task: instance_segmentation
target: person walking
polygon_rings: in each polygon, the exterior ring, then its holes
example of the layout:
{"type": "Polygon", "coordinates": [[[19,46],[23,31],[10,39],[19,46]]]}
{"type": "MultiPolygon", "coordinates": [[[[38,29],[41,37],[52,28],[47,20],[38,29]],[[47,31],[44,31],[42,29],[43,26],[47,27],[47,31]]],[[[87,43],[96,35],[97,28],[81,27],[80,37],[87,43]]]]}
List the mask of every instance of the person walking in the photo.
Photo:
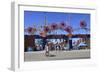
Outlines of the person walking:
{"type": "Polygon", "coordinates": [[[46,46],[45,44],[45,55],[48,56],[49,56],[49,45],[48,42],[46,46]]]}

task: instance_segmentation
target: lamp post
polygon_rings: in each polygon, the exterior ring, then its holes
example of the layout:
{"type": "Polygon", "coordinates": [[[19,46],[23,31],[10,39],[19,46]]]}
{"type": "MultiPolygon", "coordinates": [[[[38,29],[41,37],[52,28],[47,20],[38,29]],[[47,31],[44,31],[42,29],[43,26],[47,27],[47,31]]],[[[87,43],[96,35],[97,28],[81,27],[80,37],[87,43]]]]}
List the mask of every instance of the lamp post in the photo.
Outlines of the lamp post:
{"type": "Polygon", "coordinates": [[[72,18],[70,14],[69,14],[68,18],[69,20],[68,21],[70,25],[69,29],[68,33],[69,32],[68,36],[69,42],[69,50],[71,50],[73,48],[72,43],[72,34],[73,30],[71,26],[71,18],[72,18]]]}

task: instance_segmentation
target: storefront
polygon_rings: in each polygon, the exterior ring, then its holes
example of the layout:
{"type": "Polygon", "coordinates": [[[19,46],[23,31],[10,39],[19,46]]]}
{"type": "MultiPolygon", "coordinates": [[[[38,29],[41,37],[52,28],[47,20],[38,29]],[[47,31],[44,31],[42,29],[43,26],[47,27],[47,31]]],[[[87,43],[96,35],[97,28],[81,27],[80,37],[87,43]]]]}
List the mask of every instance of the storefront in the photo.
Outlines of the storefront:
{"type": "Polygon", "coordinates": [[[28,35],[25,35],[25,52],[30,51],[40,51],[45,50],[45,46],[48,42],[51,47],[50,49],[53,50],[73,50],[74,49],[73,45],[74,41],[73,43],[74,39],[78,39],[77,40],[76,44],[78,44],[84,41],[85,41],[85,42],[88,46],[89,49],[90,47],[89,48],[90,44],[90,35],[89,34],[87,35],[83,34],[85,35],[73,35],[72,38],[68,38],[68,36],[64,35],[48,35],[48,36],[44,38],[38,35],[30,35],[32,36],[28,35]],[[27,49],[31,47],[31,48],[33,49],[29,50],[27,49]]]}

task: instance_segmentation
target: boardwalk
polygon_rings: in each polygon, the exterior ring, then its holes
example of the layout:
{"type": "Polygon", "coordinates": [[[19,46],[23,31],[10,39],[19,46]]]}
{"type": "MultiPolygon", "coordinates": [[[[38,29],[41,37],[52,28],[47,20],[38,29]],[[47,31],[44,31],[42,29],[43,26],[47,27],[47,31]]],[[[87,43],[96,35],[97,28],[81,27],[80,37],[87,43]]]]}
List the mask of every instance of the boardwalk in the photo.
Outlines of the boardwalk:
{"type": "Polygon", "coordinates": [[[24,55],[25,55],[24,59],[26,62],[31,61],[41,61],[45,60],[43,61],[48,60],[60,60],[73,59],[81,59],[90,58],[90,50],[88,49],[86,50],[79,50],[65,51],[52,51],[50,52],[50,56],[48,57],[45,56],[45,51],[31,52],[25,52],[24,55]]]}

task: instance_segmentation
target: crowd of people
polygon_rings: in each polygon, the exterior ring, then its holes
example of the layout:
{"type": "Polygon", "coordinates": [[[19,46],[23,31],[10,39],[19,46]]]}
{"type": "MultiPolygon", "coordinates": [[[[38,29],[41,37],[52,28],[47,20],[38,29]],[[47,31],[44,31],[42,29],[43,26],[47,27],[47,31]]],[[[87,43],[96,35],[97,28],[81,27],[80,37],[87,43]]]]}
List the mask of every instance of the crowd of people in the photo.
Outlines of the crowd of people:
{"type": "MultiPolygon", "coordinates": [[[[59,42],[60,38],[57,42],[57,40],[55,41],[50,40],[46,40],[45,44],[44,42],[40,44],[36,44],[36,48],[39,50],[44,50],[46,45],[47,46],[50,48],[48,49],[52,51],[53,50],[67,50],[68,48],[68,42],[64,40],[60,41],[59,42]],[[65,47],[66,47],[66,48],[65,49],[65,47]]],[[[54,39],[53,38],[53,40],[54,40],[54,39]]],[[[40,42],[40,41],[39,40],[39,42],[40,42]]]]}

